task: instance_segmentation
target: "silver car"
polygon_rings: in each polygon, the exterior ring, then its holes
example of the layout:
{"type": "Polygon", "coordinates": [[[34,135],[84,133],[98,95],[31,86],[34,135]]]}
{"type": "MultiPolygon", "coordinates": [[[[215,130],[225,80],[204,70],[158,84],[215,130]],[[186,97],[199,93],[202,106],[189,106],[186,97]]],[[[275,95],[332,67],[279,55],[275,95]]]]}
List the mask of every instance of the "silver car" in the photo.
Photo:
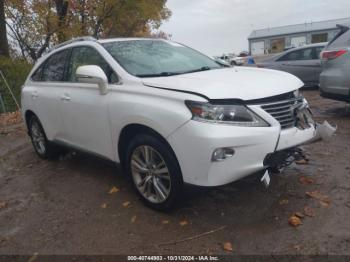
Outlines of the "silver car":
{"type": "Polygon", "coordinates": [[[335,37],[327,46],[322,54],[322,58],[323,70],[320,77],[320,88],[321,96],[337,100],[350,102],[350,33],[349,26],[343,26],[339,25],[340,31],[335,37]]]}
{"type": "Polygon", "coordinates": [[[304,83],[306,87],[313,87],[319,85],[319,77],[322,70],[320,55],[321,51],[323,50],[327,43],[318,43],[297,48],[293,48],[286,51],[282,53],[265,60],[257,63],[257,67],[272,69],[283,71],[290,73],[296,76],[301,79],[304,83]]]}

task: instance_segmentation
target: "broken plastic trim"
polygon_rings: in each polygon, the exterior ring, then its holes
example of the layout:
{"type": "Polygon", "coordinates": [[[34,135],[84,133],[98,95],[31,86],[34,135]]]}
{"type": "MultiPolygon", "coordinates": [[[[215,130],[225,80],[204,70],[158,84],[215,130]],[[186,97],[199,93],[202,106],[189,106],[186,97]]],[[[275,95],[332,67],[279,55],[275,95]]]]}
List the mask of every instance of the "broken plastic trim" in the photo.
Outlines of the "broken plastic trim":
{"type": "Polygon", "coordinates": [[[264,160],[264,166],[268,167],[269,170],[273,172],[278,172],[290,165],[296,161],[303,159],[307,159],[304,153],[301,149],[297,147],[293,147],[293,148],[283,150],[272,153],[267,155],[264,160]]]}
{"type": "Polygon", "coordinates": [[[318,123],[315,124],[316,133],[314,137],[315,138],[313,138],[305,143],[306,144],[308,144],[322,140],[326,142],[329,142],[334,135],[337,129],[337,126],[333,126],[328,123],[328,121],[324,121],[322,124],[318,123]]]}
{"type": "Polygon", "coordinates": [[[315,136],[311,139],[302,144],[305,145],[317,142],[321,140],[325,142],[329,142],[334,135],[337,129],[337,126],[332,126],[328,121],[324,121],[322,124],[318,123],[315,124],[315,136]]]}
{"type": "MultiPolygon", "coordinates": [[[[274,152],[267,155],[264,160],[264,166],[268,167],[269,170],[273,172],[279,172],[286,167],[299,160],[306,159],[306,157],[302,149],[297,147],[292,148],[274,152]]],[[[324,121],[323,124],[315,123],[315,136],[310,140],[302,145],[313,143],[322,140],[326,142],[330,141],[337,129],[336,125],[335,128],[326,121],[324,121]]]]}

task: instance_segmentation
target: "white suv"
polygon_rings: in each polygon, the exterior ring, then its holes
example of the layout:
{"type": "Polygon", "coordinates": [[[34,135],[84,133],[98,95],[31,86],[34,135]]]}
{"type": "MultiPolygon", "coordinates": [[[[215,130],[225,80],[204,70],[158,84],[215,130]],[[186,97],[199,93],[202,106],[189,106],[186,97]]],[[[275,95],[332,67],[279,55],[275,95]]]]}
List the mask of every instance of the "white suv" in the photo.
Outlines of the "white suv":
{"type": "Polygon", "coordinates": [[[168,209],[181,194],[181,190],[184,183],[202,186],[219,186],[277,165],[283,162],[292,148],[314,138],[316,131],[305,100],[297,90],[304,85],[299,79],[287,73],[263,69],[247,68],[224,68],[212,59],[186,46],[165,40],[147,39],[119,39],[97,40],[89,38],[80,38],[60,45],[37,62],[25,83],[22,92],[22,103],[23,113],[35,151],[44,159],[52,157],[57,153],[57,145],[63,145],[93,153],[121,164],[126,174],[130,177],[137,192],[148,205],[157,209],[168,209]]]}

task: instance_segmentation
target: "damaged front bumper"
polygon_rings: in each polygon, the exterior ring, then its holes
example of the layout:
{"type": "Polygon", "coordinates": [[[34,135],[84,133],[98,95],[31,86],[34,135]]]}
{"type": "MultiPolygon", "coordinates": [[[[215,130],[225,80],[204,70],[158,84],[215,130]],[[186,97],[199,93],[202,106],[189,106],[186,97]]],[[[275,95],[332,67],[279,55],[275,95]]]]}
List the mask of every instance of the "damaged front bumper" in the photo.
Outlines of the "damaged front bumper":
{"type": "Polygon", "coordinates": [[[267,155],[264,160],[264,166],[271,170],[276,171],[280,170],[298,160],[306,159],[306,157],[302,150],[299,146],[310,144],[321,140],[325,141],[329,141],[336,131],[337,127],[332,127],[327,121],[323,121],[325,122],[321,124],[319,123],[315,123],[313,129],[313,136],[308,140],[298,146],[276,151],[267,155]]]}
{"type": "MultiPolygon", "coordinates": [[[[230,183],[257,172],[273,168],[277,168],[293,162],[297,157],[301,157],[301,152],[297,153],[298,146],[318,140],[320,138],[326,139],[335,132],[326,124],[317,124],[313,122],[310,110],[306,107],[302,108],[298,108],[294,111],[298,116],[295,126],[290,128],[281,129],[281,124],[259,106],[251,106],[250,108],[265,119],[270,123],[270,127],[244,127],[228,125],[214,124],[196,121],[189,121],[169,136],[167,140],[174,152],[181,167],[184,182],[190,184],[202,186],[218,186],[230,183]],[[231,155],[222,161],[213,161],[213,153],[219,149],[230,149],[231,155]]],[[[265,180],[268,179],[266,175],[265,180]]]]}

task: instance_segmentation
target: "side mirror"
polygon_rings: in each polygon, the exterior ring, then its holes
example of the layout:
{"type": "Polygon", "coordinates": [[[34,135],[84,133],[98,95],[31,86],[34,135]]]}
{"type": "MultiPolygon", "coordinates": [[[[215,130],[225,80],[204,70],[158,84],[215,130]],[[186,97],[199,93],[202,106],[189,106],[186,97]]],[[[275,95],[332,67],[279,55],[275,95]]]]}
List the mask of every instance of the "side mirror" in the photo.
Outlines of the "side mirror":
{"type": "Polygon", "coordinates": [[[99,66],[93,65],[87,65],[85,66],[81,66],[77,68],[76,75],[76,79],[80,82],[97,84],[99,88],[101,94],[103,95],[107,94],[108,90],[107,91],[108,85],[108,80],[106,75],[103,70],[99,66]]]}

